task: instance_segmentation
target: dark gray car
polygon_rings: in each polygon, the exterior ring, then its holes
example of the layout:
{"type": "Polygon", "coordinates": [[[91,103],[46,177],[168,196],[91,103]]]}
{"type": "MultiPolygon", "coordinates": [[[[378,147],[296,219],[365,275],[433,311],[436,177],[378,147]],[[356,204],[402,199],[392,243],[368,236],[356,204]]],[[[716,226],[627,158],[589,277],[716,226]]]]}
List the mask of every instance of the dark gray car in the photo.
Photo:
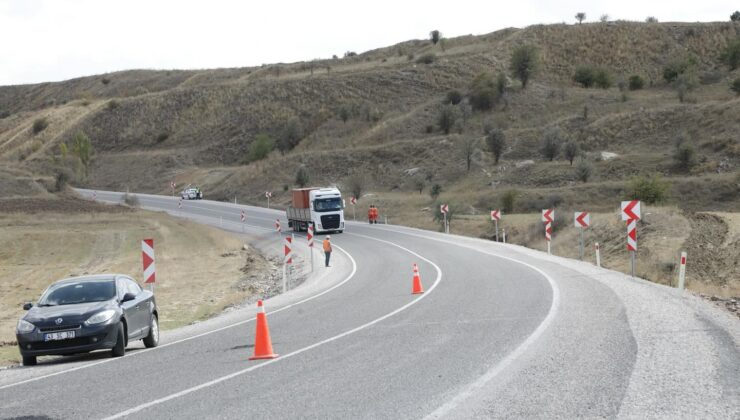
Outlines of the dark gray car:
{"type": "Polygon", "coordinates": [[[49,286],[35,305],[28,303],[23,306],[29,311],[18,321],[16,336],[24,365],[36,365],[36,356],[84,353],[100,349],[111,349],[112,357],[124,356],[126,346],[130,341],[142,339],[146,347],[156,347],[159,340],[158,313],[153,293],[143,289],[130,277],[118,274],[71,277],[58,281],[49,286]]]}

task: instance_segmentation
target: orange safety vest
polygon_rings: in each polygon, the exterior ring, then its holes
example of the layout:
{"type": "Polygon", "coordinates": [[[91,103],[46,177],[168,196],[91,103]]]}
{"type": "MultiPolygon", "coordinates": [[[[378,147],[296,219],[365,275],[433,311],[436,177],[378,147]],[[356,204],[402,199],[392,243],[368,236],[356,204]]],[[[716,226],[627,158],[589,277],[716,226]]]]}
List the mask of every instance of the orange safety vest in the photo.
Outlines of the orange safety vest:
{"type": "Polygon", "coordinates": [[[332,250],[330,242],[327,238],[323,242],[323,248],[324,252],[331,252],[332,250]]]}

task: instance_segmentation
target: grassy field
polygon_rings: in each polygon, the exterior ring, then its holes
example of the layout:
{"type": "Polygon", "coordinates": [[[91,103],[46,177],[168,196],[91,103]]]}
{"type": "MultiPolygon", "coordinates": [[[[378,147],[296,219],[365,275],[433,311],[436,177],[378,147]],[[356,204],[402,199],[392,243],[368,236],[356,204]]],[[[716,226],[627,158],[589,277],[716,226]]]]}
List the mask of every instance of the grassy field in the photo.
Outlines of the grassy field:
{"type": "Polygon", "coordinates": [[[153,238],[155,242],[157,277],[156,293],[160,312],[160,321],[163,329],[175,328],[219,313],[227,306],[241,302],[259,291],[245,281],[247,277],[269,272],[271,265],[255,251],[242,249],[243,243],[232,235],[216,229],[171,218],[162,214],[137,210],[133,212],[76,214],[43,212],[34,214],[0,213],[0,229],[3,233],[0,237],[0,365],[17,362],[19,358],[14,335],[16,322],[23,313],[21,306],[25,302],[35,301],[50,282],[69,276],[98,273],[126,273],[141,281],[141,239],[153,238]]]}

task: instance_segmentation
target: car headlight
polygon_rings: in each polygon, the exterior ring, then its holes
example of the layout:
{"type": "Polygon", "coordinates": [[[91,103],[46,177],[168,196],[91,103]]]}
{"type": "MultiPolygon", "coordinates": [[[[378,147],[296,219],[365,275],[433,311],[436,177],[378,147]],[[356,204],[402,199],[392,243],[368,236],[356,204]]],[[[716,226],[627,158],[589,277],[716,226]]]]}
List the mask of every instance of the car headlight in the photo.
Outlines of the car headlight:
{"type": "Polygon", "coordinates": [[[33,331],[36,328],[35,325],[23,319],[20,319],[17,325],[17,331],[20,333],[29,333],[33,331]]]}
{"type": "Polygon", "coordinates": [[[92,316],[85,321],[85,325],[89,325],[98,324],[104,323],[112,319],[115,315],[115,310],[110,309],[98,313],[92,316]]]}

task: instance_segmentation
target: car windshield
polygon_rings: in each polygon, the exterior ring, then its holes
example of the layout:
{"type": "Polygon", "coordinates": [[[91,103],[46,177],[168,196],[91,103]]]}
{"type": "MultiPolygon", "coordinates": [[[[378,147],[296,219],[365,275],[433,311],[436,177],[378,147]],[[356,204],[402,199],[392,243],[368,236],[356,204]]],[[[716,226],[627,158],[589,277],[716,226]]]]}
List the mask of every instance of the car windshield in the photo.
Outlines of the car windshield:
{"type": "Polygon", "coordinates": [[[99,302],[109,300],[116,296],[116,291],[115,282],[111,279],[96,281],[85,281],[52,285],[41,298],[39,301],[39,306],[48,306],[65,305],[92,302],[99,302]]]}
{"type": "Polygon", "coordinates": [[[324,199],[316,199],[314,202],[314,210],[318,212],[336,211],[342,209],[342,202],[341,198],[326,198],[324,199]]]}

